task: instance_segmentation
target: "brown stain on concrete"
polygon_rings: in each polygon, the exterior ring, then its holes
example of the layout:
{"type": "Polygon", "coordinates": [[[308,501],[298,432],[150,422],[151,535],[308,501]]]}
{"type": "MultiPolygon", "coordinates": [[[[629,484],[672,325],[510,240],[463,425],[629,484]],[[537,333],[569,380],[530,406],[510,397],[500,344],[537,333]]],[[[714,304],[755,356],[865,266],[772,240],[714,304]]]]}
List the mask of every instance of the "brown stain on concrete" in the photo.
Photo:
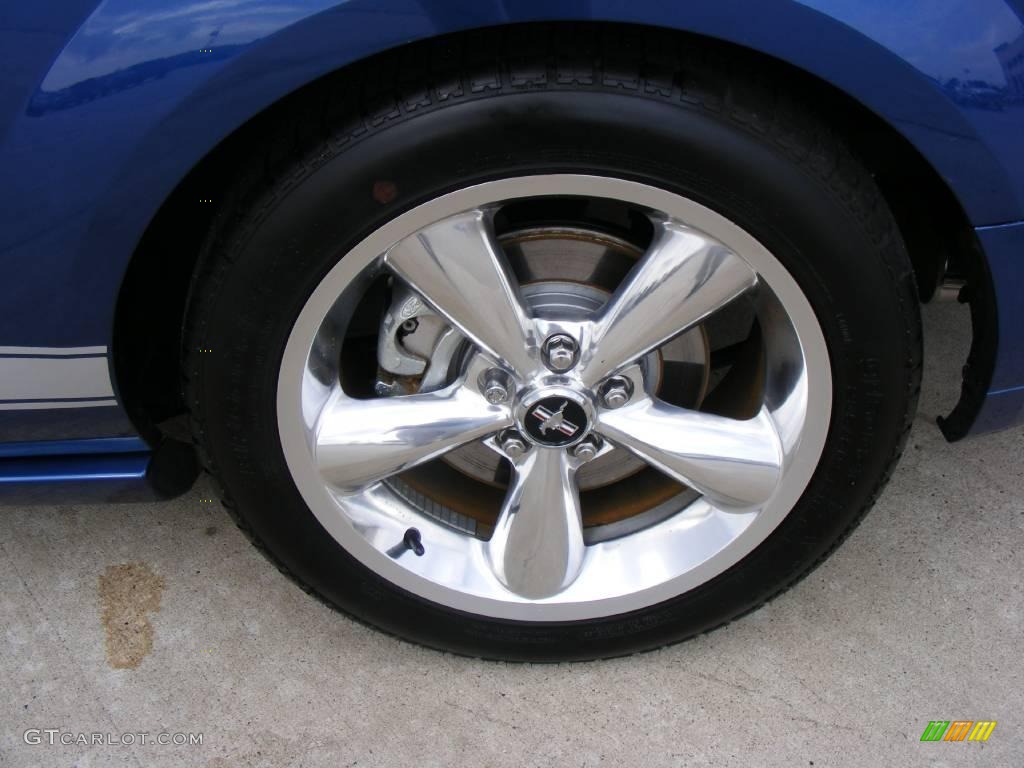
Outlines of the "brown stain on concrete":
{"type": "Polygon", "coordinates": [[[110,667],[117,669],[133,669],[138,667],[143,659],[152,650],[154,631],[148,615],[159,611],[162,592],[166,582],[146,564],[139,562],[108,566],[99,579],[99,596],[101,607],[101,619],[106,631],[106,652],[110,667]]]}

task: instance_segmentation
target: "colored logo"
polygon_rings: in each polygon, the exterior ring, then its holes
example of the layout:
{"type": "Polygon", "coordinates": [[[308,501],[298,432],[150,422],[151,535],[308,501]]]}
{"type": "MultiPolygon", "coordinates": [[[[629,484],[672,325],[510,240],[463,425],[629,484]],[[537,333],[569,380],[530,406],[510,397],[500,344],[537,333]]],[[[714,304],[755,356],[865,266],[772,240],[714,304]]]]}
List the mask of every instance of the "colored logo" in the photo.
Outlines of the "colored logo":
{"type": "Polygon", "coordinates": [[[579,404],[563,397],[554,396],[543,399],[529,409],[523,425],[536,442],[549,446],[560,446],[568,444],[581,435],[587,425],[587,415],[579,404]]]}
{"type": "Polygon", "coordinates": [[[923,732],[920,741],[972,741],[983,742],[987,741],[998,721],[930,721],[923,732]]]}
{"type": "Polygon", "coordinates": [[[538,405],[533,412],[533,416],[541,422],[539,429],[544,436],[550,430],[556,430],[570,437],[574,436],[578,430],[578,426],[567,420],[564,415],[565,409],[569,401],[563,401],[557,411],[553,412],[542,405],[538,405]]]}

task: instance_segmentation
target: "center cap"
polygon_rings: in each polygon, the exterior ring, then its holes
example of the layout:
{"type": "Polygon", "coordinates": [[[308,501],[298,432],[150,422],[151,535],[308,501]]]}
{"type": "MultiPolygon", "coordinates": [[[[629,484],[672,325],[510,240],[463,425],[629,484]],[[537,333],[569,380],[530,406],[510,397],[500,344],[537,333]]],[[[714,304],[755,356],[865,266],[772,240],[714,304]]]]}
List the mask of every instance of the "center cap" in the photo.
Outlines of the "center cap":
{"type": "Polygon", "coordinates": [[[574,397],[560,394],[553,394],[539,399],[529,405],[522,414],[522,426],[533,441],[541,445],[552,446],[564,446],[577,441],[585,435],[589,428],[587,413],[583,407],[574,397]]]}

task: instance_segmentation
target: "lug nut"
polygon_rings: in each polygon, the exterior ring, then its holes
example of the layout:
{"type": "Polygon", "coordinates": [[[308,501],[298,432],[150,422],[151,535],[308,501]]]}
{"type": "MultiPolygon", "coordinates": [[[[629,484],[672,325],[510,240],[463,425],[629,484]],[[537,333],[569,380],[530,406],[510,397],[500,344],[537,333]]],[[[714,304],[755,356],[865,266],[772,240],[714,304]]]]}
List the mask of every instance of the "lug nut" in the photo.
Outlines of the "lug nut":
{"type": "Polygon", "coordinates": [[[603,404],[610,409],[616,409],[621,407],[628,402],[632,394],[630,382],[626,379],[622,377],[613,377],[605,382],[600,391],[603,404]]]}
{"type": "Polygon", "coordinates": [[[601,444],[593,437],[588,437],[579,443],[573,450],[573,455],[577,458],[584,460],[589,460],[594,458],[597,454],[601,444]]]}
{"type": "Polygon", "coordinates": [[[527,445],[522,436],[518,432],[510,431],[503,435],[500,441],[500,445],[503,451],[511,458],[517,458],[525,453],[527,449],[527,445]]]}
{"type": "Polygon", "coordinates": [[[496,370],[491,370],[485,375],[482,388],[485,399],[491,404],[500,404],[506,402],[510,397],[508,377],[503,372],[496,370]]]}
{"type": "Polygon", "coordinates": [[[578,348],[574,339],[566,334],[554,334],[545,341],[542,350],[546,366],[550,369],[557,372],[563,372],[572,368],[576,364],[578,348]]]}

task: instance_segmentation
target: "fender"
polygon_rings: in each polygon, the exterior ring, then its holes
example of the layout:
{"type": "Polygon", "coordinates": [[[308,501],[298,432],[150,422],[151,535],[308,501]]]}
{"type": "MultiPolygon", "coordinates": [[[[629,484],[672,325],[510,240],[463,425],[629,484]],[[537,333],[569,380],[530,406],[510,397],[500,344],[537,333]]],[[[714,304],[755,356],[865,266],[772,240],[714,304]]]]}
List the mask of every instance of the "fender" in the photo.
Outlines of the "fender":
{"type": "Polygon", "coordinates": [[[14,183],[2,185],[0,200],[11,224],[0,233],[0,255],[17,277],[0,285],[0,344],[21,347],[109,347],[118,290],[128,263],[148,223],[179,182],[199,160],[252,116],[310,81],[360,59],[411,41],[470,28],[541,20],[601,20],[669,27],[739,44],[790,63],[839,88],[886,120],[944,177],[974,226],[994,226],[1024,220],[1024,112],[999,112],[1001,102],[984,109],[955,84],[968,79],[1001,87],[1006,82],[994,49],[1017,39],[1022,29],[1018,0],[954,0],[933,11],[930,3],[899,4],[886,0],[687,0],[351,0],[222,0],[153,0],[142,7],[134,0],[55,0],[44,7],[16,5],[0,12],[0,34],[11,60],[23,63],[0,83],[0,166],[14,183]]]}

